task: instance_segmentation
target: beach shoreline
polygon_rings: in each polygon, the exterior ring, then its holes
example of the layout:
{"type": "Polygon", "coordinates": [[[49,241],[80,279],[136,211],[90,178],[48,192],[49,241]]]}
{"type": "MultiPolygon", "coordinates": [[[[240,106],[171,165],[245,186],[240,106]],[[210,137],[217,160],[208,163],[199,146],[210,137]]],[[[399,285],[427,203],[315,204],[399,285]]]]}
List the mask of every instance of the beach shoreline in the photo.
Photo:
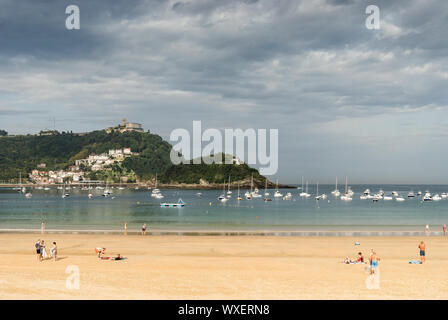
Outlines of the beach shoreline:
{"type": "MultiPolygon", "coordinates": [[[[278,229],[252,230],[220,229],[165,229],[151,228],[146,233],[147,235],[158,236],[242,236],[291,237],[385,237],[414,237],[418,236],[443,237],[443,231],[431,231],[427,233],[426,231],[406,230],[282,230],[278,229]]],[[[5,228],[0,229],[0,234],[70,234],[115,235],[139,235],[142,231],[134,229],[132,230],[108,229],[46,229],[43,233],[41,229],[5,228]]]]}
{"type": "Polygon", "coordinates": [[[448,299],[448,284],[445,277],[448,266],[448,239],[443,237],[342,237],[214,236],[155,236],[100,234],[58,234],[0,233],[0,283],[2,287],[2,299],[220,299],[448,299]],[[357,265],[348,265],[341,263],[345,257],[353,258],[361,251],[366,258],[373,247],[380,258],[380,288],[373,290],[365,286],[369,275],[366,271],[367,264],[357,265]],[[59,260],[55,262],[49,260],[37,262],[34,246],[37,239],[44,239],[48,245],[54,241],[58,244],[59,260]],[[66,288],[68,267],[79,269],[80,288],[76,290],[66,288]],[[407,261],[419,259],[417,246],[422,239],[427,243],[427,262],[422,265],[411,265],[407,261]],[[107,256],[121,255],[128,258],[123,261],[98,260],[93,249],[97,247],[105,247],[107,256]]]}

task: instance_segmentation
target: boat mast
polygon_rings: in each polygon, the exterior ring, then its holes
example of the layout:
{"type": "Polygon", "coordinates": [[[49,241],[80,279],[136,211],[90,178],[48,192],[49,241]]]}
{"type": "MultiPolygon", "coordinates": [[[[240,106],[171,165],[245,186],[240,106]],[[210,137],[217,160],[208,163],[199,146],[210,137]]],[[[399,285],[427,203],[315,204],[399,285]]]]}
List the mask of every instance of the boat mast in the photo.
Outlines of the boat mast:
{"type": "Polygon", "coordinates": [[[348,194],[347,189],[347,187],[348,179],[346,175],[345,191],[346,196],[348,194]]]}

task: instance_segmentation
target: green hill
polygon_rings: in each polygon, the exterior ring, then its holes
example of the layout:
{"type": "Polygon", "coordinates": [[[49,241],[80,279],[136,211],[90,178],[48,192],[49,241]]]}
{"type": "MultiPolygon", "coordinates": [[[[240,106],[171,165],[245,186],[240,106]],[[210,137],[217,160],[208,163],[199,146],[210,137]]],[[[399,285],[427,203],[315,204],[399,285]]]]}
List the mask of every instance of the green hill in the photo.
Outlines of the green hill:
{"type": "Polygon", "coordinates": [[[111,165],[108,170],[91,172],[88,173],[88,178],[118,182],[123,174],[129,178],[128,182],[153,180],[154,176],[158,172],[159,182],[167,184],[198,184],[204,181],[211,184],[219,184],[227,181],[230,175],[232,181],[248,181],[253,174],[255,183],[264,183],[265,179],[254,169],[245,164],[238,165],[224,164],[190,164],[173,165],[170,160],[170,153],[172,146],[158,135],[147,133],[132,132],[118,133],[107,133],[103,130],[82,134],[63,133],[46,136],[34,136],[36,135],[0,137],[0,181],[18,182],[19,173],[24,178],[41,163],[47,164],[45,170],[53,170],[68,169],[76,160],[86,158],[92,153],[98,154],[107,153],[109,149],[120,149],[128,147],[139,155],[126,158],[122,163],[111,165]]]}
{"type": "Polygon", "coordinates": [[[81,135],[65,133],[48,136],[26,136],[0,137],[0,180],[6,181],[17,180],[20,172],[23,178],[41,163],[45,163],[48,170],[65,169],[74,164],[74,160],[85,158],[92,153],[98,154],[107,153],[109,149],[117,149],[125,147],[131,148],[132,152],[137,152],[141,155],[125,159],[122,164],[123,168],[134,171],[140,179],[149,179],[157,172],[165,172],[171,165],[169,154],[172,147],[169,143],[163,140],[160,136],[148,133],[129,132],[121,133],[107,133],[103,131],[96,131],[81,135]]]}

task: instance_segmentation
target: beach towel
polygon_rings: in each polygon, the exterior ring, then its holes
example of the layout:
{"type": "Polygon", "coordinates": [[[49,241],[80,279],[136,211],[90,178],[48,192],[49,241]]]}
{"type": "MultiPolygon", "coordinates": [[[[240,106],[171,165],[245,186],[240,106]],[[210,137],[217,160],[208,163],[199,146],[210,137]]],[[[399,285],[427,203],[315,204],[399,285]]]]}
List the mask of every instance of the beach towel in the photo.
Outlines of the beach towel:
{"type": "Polygon", "coordinates": [[[421,264],[421,261],[417,260],[409,260],[409,264],[421,264]]]}
{"type": "MultiPolygon", "coordinates": [[[[117,257],[101,257],[101,260],[114,260],[115,262],[116,258],[117,257]]],[[[125,257],[121,257],[123,258],[116,260],[118,261],[123,260],[127,260],[127,258],[125,257]]]]}

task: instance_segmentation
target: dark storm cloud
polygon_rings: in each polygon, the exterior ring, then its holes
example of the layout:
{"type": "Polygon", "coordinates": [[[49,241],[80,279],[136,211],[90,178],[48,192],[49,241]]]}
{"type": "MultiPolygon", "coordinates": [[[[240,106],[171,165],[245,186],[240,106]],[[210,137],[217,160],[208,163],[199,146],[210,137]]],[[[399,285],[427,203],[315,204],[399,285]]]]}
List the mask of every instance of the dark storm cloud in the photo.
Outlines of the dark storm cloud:
{"type": "MultiPolygon", "coordinates": [[[[336,174],[356,174],[359,182],[366,178],[388,178],[381,174],[381,157],[387,152],[392,163],[406,170],[417,166],[421,158],[411,141],[418,142],[424,152],[446,147],[443,138],[433,145],[434,137],[443,137],[448,101],[446,90],[448,79],[448,42],[445,35],[448,7],[446,1],[400,0],[378,0],[373,2],[381,9],[381,30],[367,30],[365,8],[370,2],[353,0],[273,1],[228,0],[152,1],[24,1],[0,0],[0,101],[5,108],[0,110],[0,126],[13,134],[46,127],[49,117],[56,117],[61,130],[85,131],[113,125],[123,117],[141,122],[144,126],[167,137],[174,127],[191,128],[191,120],[202,120],[206,127],[276,128],[280,129],[280,177],[291,177],[288,173],[297,167],[323,181],[336,174]],[[73,32],[65,29],[65,7],[71,4],[79,5],[81,13],[81,29],[73,32]],[[21,117],[12,110],[36,112],[40,117],[21,117]],[[361,166],[368,167],[363,177],[361,166]],[[405,155],[408,164],[400,163],[405,155]]],[[[428,162],[435,167],[442,164],[436,158],[428,162]]]]}

